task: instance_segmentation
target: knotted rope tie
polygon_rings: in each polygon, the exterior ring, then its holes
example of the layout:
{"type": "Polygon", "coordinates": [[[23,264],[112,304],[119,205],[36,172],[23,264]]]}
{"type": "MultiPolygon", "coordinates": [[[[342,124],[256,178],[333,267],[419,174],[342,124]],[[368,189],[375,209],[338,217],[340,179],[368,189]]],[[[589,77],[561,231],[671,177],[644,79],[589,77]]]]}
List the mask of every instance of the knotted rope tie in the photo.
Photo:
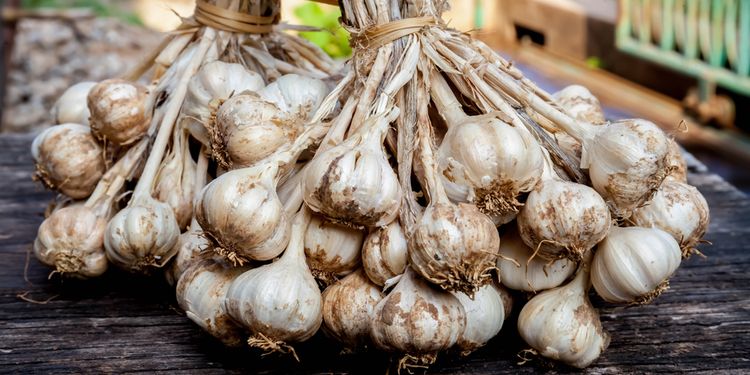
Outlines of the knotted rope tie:
{"type": "Polygon", "coordinates": [[[250,33],[257,34],[270,33],[273,29],[274,25],[278,23],[281,15],[277,14],[270,16],[257,16],[227,9],[209,3],[205,0],[197,0],[193,18],[200,24],[224,31],[239,33],[250,33]]]}
{"type": "Polygon", "coordinates": [[[352,45],[359,48],[376,49],[405,36],[416,33],[426,27],[436,26],[440,25],[439,21],[433,17],[425,16],[427,17],[407,18],[373,26],[357,33],[352,32],[352,45]]]}

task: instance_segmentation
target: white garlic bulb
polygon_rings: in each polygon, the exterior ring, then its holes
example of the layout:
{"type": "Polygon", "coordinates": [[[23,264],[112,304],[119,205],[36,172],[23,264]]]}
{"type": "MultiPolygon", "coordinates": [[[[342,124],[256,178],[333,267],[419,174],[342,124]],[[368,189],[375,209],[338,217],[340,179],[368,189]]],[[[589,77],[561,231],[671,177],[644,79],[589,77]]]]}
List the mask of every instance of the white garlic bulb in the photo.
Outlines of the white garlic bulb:
{"type": "Polygon", "coordinates": [[[354,270],[360,265],[362,245],[364,240],[364,234],[362,230],[332,223],[314,214],[305,234],[304,245],[309,266],[316,277],[324,281],[329,281],[338,276],[346,275],[354,270]]]}
{"type": "Polygon", "coordinates": [[[92,193],[105,170],[103,151],[96,139],[92,136],[88,127],[76,124],[64,124],[48,128],[35,137],[31,147],[31,152],[36,164],[35,178],[42,182],[47,188],[56,190],[74,199],[84,199],[92,193]]]}
{"type": "Polygon", "coordinates": [[[406,362],[418,365],[428,365],[434,363],[438,352],[444,351],[454,346],[458,341],[467,326],[466,314],[460,301],[453,295],[430,284],[416,274],[412,269],[408,267],[392,291],[376,305],[371,328],[371,338],[376,347],[382,350],[404,354],[406,362]]]}
{"type": "Polygon", "coordinates": [[[209,145],[209,136],[204,125],[209,123],[213,110],[211,104],[215,99],[226,100],[232,95],[236,95],[246,91],[256,92],[265,86],[263,79],[258,73],[248,70],[240,64],[223,62],[218,60],[204,64],[200,69],[197,74],[192,77],[188,86],[187,94],[182,108],[181,117],[193,136],[207,146],[209,145]]]}
{"type": "Polygon", "coordinates": [[[364,270],[371,281],[380,286],[384,285],[386,281],[403,273],[407,265],[408,249],[407,240],[402,227],[399,221],[396,220],[386,226],[373,230],[365,239],[362,249],[362,263],[364,270]]]}
{"type": "Polygon", "coordinates": [[[402,197],[402,193],[398,179],[387,158],[382,145],[389,125],[398,115],[399,110],[395,109],[387,115],[374,115],[366,120],[362,127],[362,131],[351,136],[341,144],[325,151],[318,153],[305,170],[305,177],[302,183],[305,203],[313,210],[334,221],[344,222],[359,226],[374,227],[384,226],[397,218],[402,197]]]}
{"type": "Polygon", "coordinates": [[[182,274],[192,265],[201,259],[201,253],[210,248],[210,243],[203,233],[197,221],[193,220],[188,230],[180,235],[175,245],[176,250],[169,269],[165,272],[165,276],[169,285],[176,285],[182,274]]]}
{"type": "Polygon", "coordinates": [[[240,274],[248,270],[240,267],[236,268],[209,260],[204,260],[194,264],[186,270],[176,286],[176,298],[179,305],[185,312],[187,317],[210,334],[229,346],[240,346],[243,342],[244,332],[243,328],[232,320],[225,309],[223,301],[231,284],[240,274]]]}
{"type": "Polygon", "coordinates": [[[145,135],[150,125],[151,115],[146,109],[146,104],[148,96],[148,90],[140,84],[118,79],[109,79],[96,84],[89,93],[87,99],[88,107],[91,114],[90,119],[90,126],[94,134],[98,137],[102,137],[117,145],[128,145],[138,140],[145,135]]]}
{"type": "Polygon", "coordinates": [[[275,81],[257,92],[263,98],[274,103],[285,113],[287,117],[296,121],[304,121],[308,120],[321,104],[323,100],[329,92],[327,85],[321,80],[306,76],[295,74],[288,74],[280,77],[275,81]]]}
{"type": "Polygon", "coordinates": [[[190,153],[187,132],[180,130],[174,134],[170,151],[161,165],[156,178],[156,184],[154,188],[154,197],[158,200],[168,204],[173,210],[179,226],[182,229],[186,228],[190,222],[193,215],[193,199],[195,195],[195,177],[197,164],[193,159],[190,153]]]}
{"type": "Polygon", "coordinates": [[[569,278],[576,271],[576,263],[566,258],[559,259],[551,262],[538,257],[533,257],[535,249],[529,247],[522,240],[515,226],[511,226],[501,238],[500,245],[500,255],[497,261],[498,274],[503,285],[512,289],[534,293],[559,286],[569,278]]]}
{"type": "Polygon", "coordinates": [[[543,356],[560,361],[578,368],[585,368],[595,361],[606,348],[610,340],[609,336],[603,329],[597,312],[592,305],[588,297],[588,291],[590,287],[588,265],[584,265],[573,280],[564,286],[542,292],[534,297],[524,306],[519,315],[518,322],[518,330],[521,336],[529,345],[543,356]]]}
{"type": "Polygon", "coordinates": [[[591,280],[595,289],[600,296],[607,301],[617,303],[633,303],[644,304],[649,303],[668,288],[668,280],[680,265],[682,254],[678,243],[670,234],[660,229],[654,228],[629,227],[625,228],[613,227],[608,236],[599,245],[593,260],[591,274],[591,280]]]}
{"type": "Polygon", "coordinates": [[[687,164],[682,154],[682,151],[678,143],[673,139],[671,139],[669,145],[669,149],[666,163],[669,169],[669,176],[681,182],[686,183],[687,181],[687,164]]]}
{"type": "Polygon", "coordinates": [[[74,123],[88,126],[90,114],[87,103],[87,97],[90,91],[98,82],[85,81],[85,82],[76,83],[65,90],[52,107],[51,114],[55,124],[74,123]]]}
{"type": "Polygon", "coordinates": [[[599,100],[585,87],[578,85],[571,85],[553,94],[553,99],[575,119],[581,121],[596,125],[603,124],[606,122],[599,100]]]}
{"type": "Polygon", "coordinates": [[[466,326],[456,345],[463,355],[467,355],[483,346],[499,333],[504,323],[506,309],[504,305],[503,296],[496,285],[492,283],[479,288],[474,295],[473,299],[469,298],[466,294],[458,292],[453,294],[460,300],[466,315],[466,326]]]}
{"type": "Polygon", "coordinates": [[[323,301],[323,329],[326,334],[337,340],[347,348],[356,349],[364,346],[369,342],[371,324],[374,314],[375,306],[382,300],[384,296],[379,287],[369,280],[363,270],[359,269],[326,288],[322,295],[323,301]]]}
{"type": "Polygon", "coordinates": [[[254,334],[249,341],[249,345],[266,350],[274,350],[294,353],[289,343],[305,341],[314,335],[322,323],[322,296],[317,284],[306,263],[303,244],[305,231],[309,221],[309,214],[305,208],[294,218],[291,239],[286,250],[280,259],[270,264],[250,270],[237,277],[228,290],[224,303],[226,310],[234,320],[254,334]]]}

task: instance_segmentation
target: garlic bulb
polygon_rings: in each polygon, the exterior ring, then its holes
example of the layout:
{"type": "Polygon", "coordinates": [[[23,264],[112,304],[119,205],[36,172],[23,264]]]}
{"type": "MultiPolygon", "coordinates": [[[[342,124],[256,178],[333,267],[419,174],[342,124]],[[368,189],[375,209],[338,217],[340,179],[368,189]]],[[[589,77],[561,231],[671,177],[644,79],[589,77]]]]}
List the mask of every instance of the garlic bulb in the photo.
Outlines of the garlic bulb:
{"type": "Polygon", "coordinates": [[[561,287],[545,291],[535,296],[524,306],[519,315],[518,322],[518,330],[521,336],[529,345],[543,356],[560,361],[578,368],[585,368],[595,361],[609,344],[610,337],[603,329],[597,312],[592,305],[588,297],[589,283],[589,273],[587,264],[582,266],[575,278],[569,283],[561,287]]]}
{"type": "Polygon", "coordinates": [[[498,225],[506,223],[514,219],[521,205],[517,198],[521,193],[530,191],[540,179],[543,163],[541,147],[527,130],[514,127],[494,116],[476,116],[470,117],[465,114],[450,88],[440,74],[436,72],[431,83],[432,96],[439,111],[446,121],[448,129],[437,152],[439,175],[449,198],[455,202],[472,202],[484,213],[492,217],[498,225]]]}
{"type": "Polygon", "coordinates": [[[52,117],[55,124],[74,123],[88,126],[90,113],[87,104],[87,98],[89,91],[97,84],[96,82],[85,81],[73,85],[66,89],[53,106],[51,112],[52,117]]]}
{"type": "Polygon", "coordinates": [[[117,145],[128,145],[136,141],[145,135],[150,125],[150,114],[146,110],[146,103],[148,95],[147,89],[140,84],[118,79],[109,79],[96,84],[89,93],[87,99],[88,107],[91,114],[90,125],[93,133],[98,137],[102,137],[117,145]]]}
{"type": "Polygon", "coordinates": [[[305,234],[304,245],[308,263],[314,275],[319,279],[325,281],[333,279],[337,276],[345,275],[353,271],[359,266],[361,258],[361,251],[364,238],[364,233],[360,230],[329,222],[314,214],[305,234]]]}
{"type": "Polygon", "coordinates": [[[576,263],[566,258],[560,259],[550,262],[539,257],[534,257],[534,249],[529,247],[524,243],[515,227],[511,226],[501,238],[500,245],[500,256],[497,261],[498,274],[503,285],[512,289],[534,293],[559,286],[575,272],[576,263]]]}
{"type": "Polygon", "coordinates": [[[371,281],[380,286],[383,286],[387,280],[403,273],[407,265],[408,248],[407,244],[407,240],[402,227],[398,220],[396,220],[384,227],[373,230],[365,239],[362,249],[362,262],[364,270],[371,281]]]}
{"type": "Polygon", "coordinates": [[[356,349],[364,346],[369,342],[371,324],[374,314],[375,306],[382,300],[384,296],[379,287],[369,280],[363,270],[359,269],[326,288],[322,295],[323,307],[323,328],[325,333],[339,341],[347,348],[356,349]]]}
{"type": "Polygon", "coordinates": [[[666,163],[669,169],[669,176],[672,177],[678,181],[685,183],[687,182],[687,164],[682,154],[682,151],[678,143],[673,139],[671,139],[669,145],[669,149],[666,163]]]}
{"type": "Polygon", "coordinates": [[[542,181],[529,195],[518,217],[517,223],[520,235],[524,242],[535,251],[540,258],[550,261],[565,258],[577,261],[589,250],[606,236],[611,225],[610,212],[607,205],[600,195],[593,189],[587,186],[559,179],[552,168],[551,161],[547,160],[542,181]]]}
{"type": "Polygon", "coordinates": [[[179,226],[182,230],[187,227],[193,215],[193,204],[195,185],[196,163],[190,154],[187,131],[180,130],[174,134],[170,152],[162,163],[156,178],[156,185],[154,189],[154,197],[158,200],[168,204],[173,210],[179,226]]]}
{"type": "Polygon", "coordinates": [[[376,305],[371,326],[371,338],[376,347],[385,351],[402,353],[406,356],[402,362],[406,365],[428,365],[434,363],[438,352],[452,348],[458,341],[467,326],[467,316],[461,303],[454,295],[433,286],[417,275],[411,268],[407,268],[392,291],[376,305]]]}
{"type": "Polygon", "coordinates": [[[494,283],[485,285],[477,290],[473,299],[469,298],[466,294],[458,292],[454,294],[462,304],[466,315],[466,326],[456,345],[463,355],[467,355],[483,346],[499,333],[503,325],[505,318],[505,310],[503,297],[497,286],[494,283]]]}
{"type": "Polygon", "coordinates": [[[581,121],[596,125],[603,124],[606,122],[599,100],[585,87],[578,85],[570,85],[559,91],[553,95],[553,99],[575,119],[581,121]]]}
{"type": "Polygon", "coordinates": [[[362,127],[362,131],[352,135],[340,145],[316,154],[315,158],[309,162],[302,185],[305,201],[310,208],[333,221],[344,222],[359,226],[378,227],[386,225],[397,218],[402,197],[402,193],[398,179],[387,159],[383,144],[389,125],[398,115],[399,110],[395,109],[387,115],[372,115],[362,127]]]}
{"type": "Polygon", "coordinates": [[[204,260],[194,264],[186,270],[176,286],[176,296],[178,304],[185,312],[187,317],[210,334],[229,346],[239,346],[243,343],[244,329],[232,320],[225,309],[223,301],[232,282],[248,269],[231,267],[209,260],[204,260]]]}
{"type": "Polygon", "coordinates": [[[494,223],[473,205],[464,203],[454,204],[448,199],[437,172],[437,168],[432,151],[431,129],[421,123],[418,132],[421,161],[424,165],[424,188],[430,203],[412,228],[413,232],[409,238],[409,256],[412,266],[417,273],[429,281],[449,291],[460,291],[472,296],[477,289],[491,280],[490,271],[495,268],[495,264],[498,254],[500,239],[494,223]]]}
{"type": "Polygon", "coordinates": [[[94,190],[97,183],[105,171],[105,167],[102,149],[90,132],[88,127],[76,124],[64,124],[48,128],[35,137],[31,147],[31,152],[36,164],[36,171],[34,177],[43,183],[47,188],[56,190],[74,199],[83,199],[89,196],[94,190]]]}
{"type": "Polygon", "coordinates": [[[600,296],[607,301],[617,303],[629,303],[648,304],[668,288],[668,280],[680,265],[681,253],[679,245],[670,234],[660,229],[654,228],[629,227],[625,228],[613,227],[608,236],[599,245],[592,262],[591,280],[595,289],[600,296]]]}
{"type": "Polygon", "coordinates": [[[265,87],[259,90],[258,93],[261,97],[273,103],[284,112],[288,118],[303,122],[308,120],[319,107],[329,91],[327,85],[321,80],[311,77],[294,74],[288,74],[278,78],[277,80],[265,87]]]}
{"type": "Polygon", "coordinates": [[[322,298],[317,284],[306,263],[303,244],[305,231],[309,221],[309,214],[305,208],[296,216],[293,223],[291,239],[282,257],[273,263],[247,271],[235,279],[230,286],[224,301],[226,311],[234,320],[254,334],[248,342],[252,346],[270,351],[295,352],[288,343],[305,341],[314,335],[322,323],[322,298]]]}

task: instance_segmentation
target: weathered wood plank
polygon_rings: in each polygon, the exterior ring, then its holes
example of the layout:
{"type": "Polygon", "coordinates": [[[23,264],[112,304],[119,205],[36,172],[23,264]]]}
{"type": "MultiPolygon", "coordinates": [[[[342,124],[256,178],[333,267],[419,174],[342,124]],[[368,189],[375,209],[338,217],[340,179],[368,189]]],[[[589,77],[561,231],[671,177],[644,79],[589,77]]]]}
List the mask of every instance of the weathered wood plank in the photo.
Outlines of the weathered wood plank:
{"type": "MultiPolygon", "coordinates": [[[[388,367],[388,356],[375,353],[339,356],[340,347],[320,336],[298,347],[303,364],[296,364],[288,358],[262,357],[256,352],[244,349],[228,349],[205,335],[178,311],[171,289],[158,277],[135,279],[113,269],[100,279],[84,282],[71,280],[47,279],[49,271],[32,258],[24,280],[25,260],[50,195],[30,180],[29,136],[1,136],[0,141],[0,372],[71,373],[131,372],[300,374],[305,373],[384,373],[388,367]],[[25,291],[31,299],[42,300],[57,296],[46,304],[32,304],[16,297],[25,291]]],[[[684,263],[672,281],[672,288],[650,306],[631,308],[603,307],[602,318],[604,326],[612,335],[612,345],[587,372],[594,374],[623,373],[725,372],[730,373],[747,372],[750,364],[750,278],[750,258],[747,254],[750,231],[750,199],[715,175],[694,168],[689,178],[705,195],[712,209],[712,223],[707,239],[714,244],[703,249],[708,259],[695,257],[684,263]]],[[[515,332],[512,317],[502,333],[487,347],[465,359],[444,355],[429,372],[439,374],[486,374],[551,372],[568,373],[571,369],[537,360],[519,367],[517,353],[526,347],[515,332]]]]}

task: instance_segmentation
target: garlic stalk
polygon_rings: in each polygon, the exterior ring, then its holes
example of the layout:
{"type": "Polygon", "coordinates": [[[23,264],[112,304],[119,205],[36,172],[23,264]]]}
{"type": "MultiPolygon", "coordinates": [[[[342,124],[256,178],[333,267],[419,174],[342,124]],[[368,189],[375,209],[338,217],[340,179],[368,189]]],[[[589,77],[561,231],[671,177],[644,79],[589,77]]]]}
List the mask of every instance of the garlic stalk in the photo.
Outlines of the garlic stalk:
{"type": "Polygon", "coordinates": [[[514,219],[521,205],[517,196],[533,189],[541,177],[543,158],[541,147],[525,128],[517,128],[505,122],[497,115],[467,116],[445,80],[438,71],[433,71],[431,86],[432,98],[438,110],[446,122],[448,129],[437,152],[440,177],[449,198],[456,202],[472,202],[484,213],[493,218],[497,225],[504,224],[514,219]]]}
{"type": "Polygon", "coordinates": [[[365,271],[370,280],[381,287],[390,279],[403,273],[407,265],[408,249],[407,240],[402,227],[398,220],[394,220],[393,222],[384,227],[378,228],[370,232],[366,238],[362,247],[362,264],[365,271]]]}
{"type": "Polygon", "coordinates": [[[117,145],[128,145],[138,140],[147,133],[150,122],[150,113],[146,108],[146,102],[149,95],[147,89],[140,84],[118,79],[109,79],[96,84],[90,91],[87,98],[88,107],[91,114],[90,125],[93,133],[98,137],[103,138],[117,145]]]}
{"type": "Polygon", "coordinates": [[[520,235],[524,242],[535,251],[536,255],[545,260],[552,261],[564,258],[577,261],[606,236],[611,225],[610,211],[601,196],[593,189],[587,186],[562,180],[555,174],[551,161],[547,158],[542,180],[529,195],[522,210],[518,216],[517,223],[520,235]]]}
{"type": "Polygon", "coordinates": [[[553,94],[553,98],[557,104],[561,106],[573,119],[595,125],[605,124],[606,120],[600,102],[587,88],[579,85],[570,85],[553,94]]]}
{"type": "Polygon", "coordinates": [[[31,152],[35,162],[36,171],[34,177],[50,189],[56,190],[74,199],[83,199],[89,196],[94,190],[105,169],[103,150],[91,133],[87,126],[76,124],[63,124],[48,128],[35,137],[31,147],[31,152]]]}
{"type": "Polygon", "coordinates": [[[608,236],[600,243],[594,257],[592,265],[591,281],[597,293],[608,302],[644,304],[649,303],[669,287],[668,280],[680,265],[682,254],[678,243],[670,234],[660,229],[652,228],[629,227],[625,228],[613,227],[608,236]]]}
{"type": "Polygon", "coordinates": [[[432,285],[417,275],[411,268],[407,269],[391,292],[376,305],[371,326],[371,338],[375,346],[382,350],[404,354],[399,364],[399,369],[414,366],[426,366],[435,362],[438,352],[444,351],[454,346],[458,341],[467,326],[466,313],[460,301],[455,296],[432,285]]]}
{"type": "Polygon", "coordinates": [[[302,185],[305,203],[314,211],[335,222],[341,222],[356,226],[379,227],[389,224],[398,216],[402,195],[398,179],[387,159],[383,144],[389,125],[400,114],[397,108],[386,114],[376,114],[369,117],[362,126],[361,131],[352,135],[342,143],[325,151],[318,152],[313,160],[309,162],[302,185]]]}
{"type": "Polygon", "coordinates": [[[78,203],[55,210],[40,226],[33,246],[34,254],[44,264],[55,268],[55,273],[80,278],[90,278],[99,276],[105,272],[108,266],[104,248],[104,235],[108,221],[113,213],[115,203],[127,179],[131,178],[147,147],[147,142],[142,141],[131,149],[103,175],[94,192],[85,203],[78,203]]]}
{"type": "Polygon", "coordinates": [[[364,234],[362,230],[348,227],[330,222],[314,214],[305,234],[304,245],[308,263],[316,278],[325,282],[330,282],[338,276],[342,276],[350,273],[360,265],[362,246],[364,239],[364,234]]]}
{"type": "Polygon", "coordinates": [[[250,331],[252,335],[248,342],[250,346],[269,351],[277,351],[296,355],[290,343],[306,341],[314,335],[322,323],[322,299],[320,290],[306,263],[304,252],[304,234],[310,219],[310,212],[304,207],[296,216],[292,225],[291,238],[283,256],[275,262],[247,271],[235,279],[230,286],[224,301],[225,309],[234,320],[250,331]]]}
{"type": "Polygon", "coordinates": [[[518,320],[518,330],[522,338],[541,355],[567,364],[579,368],[585,368],[595,361],[609,344],[610,337],[602,328],[598,313],[592,305],[588,297],[588,291],[590,287],[589,276],[589,264],[589,254],[572,281],[564,286],[542,292],[531,299],[521,310],[518,320]]]}
{"type": "Polygon", "coordinates": [[[51,112],[52,117],[55,124],[73,123],[88,126],[90,113],[87,104],[87,98],[89,91],[97,84],[96,82],[85,81],[73,85],[66,89],[53,106],[51,112]]]}
{"type": "Polygon", "coordinates": [[[351,349],[363,348],[370,340],[370,331],[376,305],[384,298],[381,288],[371,282],[361,268],[326,288],[322,295],[323,307],[323,329],[325,333],[340,342],[345,347],[351,349]]]}
{"type": "Polygon", "coordinates": [[[534,293],[560,286],[576,271],[576,263],[566,258],[555,260],[551,262],[538,257],[534,257],[534,249],[524,243],[515,227],[511,226],[501,238],[500,245],[500,255],[497,261],[498,274],[503,285],[512,289],[534,293]]]}
{"type": "Polygon", "coordinates": [[[190,222],[193,215],[193,202],[195,194],[196,163],[190,154],[188,134],[185,130],[180,129],[174,133],[170,151],[161,165],[156,178],[156,184],[154,190],[154,197],[158,200],[169,205],[173,210],[180,228],[185,229],[190,222]]]}
{"type": "Polygon", "coordinates": [[[164,155],[165,150],[184,99],[189,80],[199,68],[207,51],[215,39],[215,30],[206,28],[194,53],[180,57],[188,61],[184,66],[178,62],[172,67],[178,70],[173,72],[179,79],[167,102],[149,157],[128,206],[122,210],[109,222],[105,236],[105,245],[108,259],[121,268],[136,272],[147,272],[153,267],[163,267],[175,253],[175,245],[180,233],[179,227],[171,207],[154,199],[151,194],[155,178],[164,155]]]}
{"type": "Polygon", "coordinates": [[[188,318],[227,346],[239,346],[243,343],[244,332],[243,328],[232,320],[225,309],[223,302],[231,284],[238,276],[248,269],[232,267],[210,260],[202,260],[190,266],[179,280],[176,287],[176,298],[179,305],[185,312],[188,318]]]}
{"type": "Polygon", "coordinates": [[[456,344],[462,355],[467,355],[483,346],[499,333],[503,325],[505,318],[505,307],[502,293],[494,283],[483,286],[476,291],[473,299],[469,298],[466,294],[459,292],[453,293],[460,301],[464,309],[466,316],[466,326],[456,344]]]}
{"type": "Polygon", "coordinates": [[[474,205],[463,203],[454,204],[449,199],[438,176],[437,165],[434,158],[431,128],[429,123],[420,122],[417,132],[420,161],[424,167],[424,181],[423,185],[429,204],[412,229],[413,232],[409,238],[409,257],[413,268],[422,277],[448,291],[461,291],[470,296],[483,285],[491,281],[491,272],[494,268],[498,252],[500,239],[494,223],[474,205]]]}

